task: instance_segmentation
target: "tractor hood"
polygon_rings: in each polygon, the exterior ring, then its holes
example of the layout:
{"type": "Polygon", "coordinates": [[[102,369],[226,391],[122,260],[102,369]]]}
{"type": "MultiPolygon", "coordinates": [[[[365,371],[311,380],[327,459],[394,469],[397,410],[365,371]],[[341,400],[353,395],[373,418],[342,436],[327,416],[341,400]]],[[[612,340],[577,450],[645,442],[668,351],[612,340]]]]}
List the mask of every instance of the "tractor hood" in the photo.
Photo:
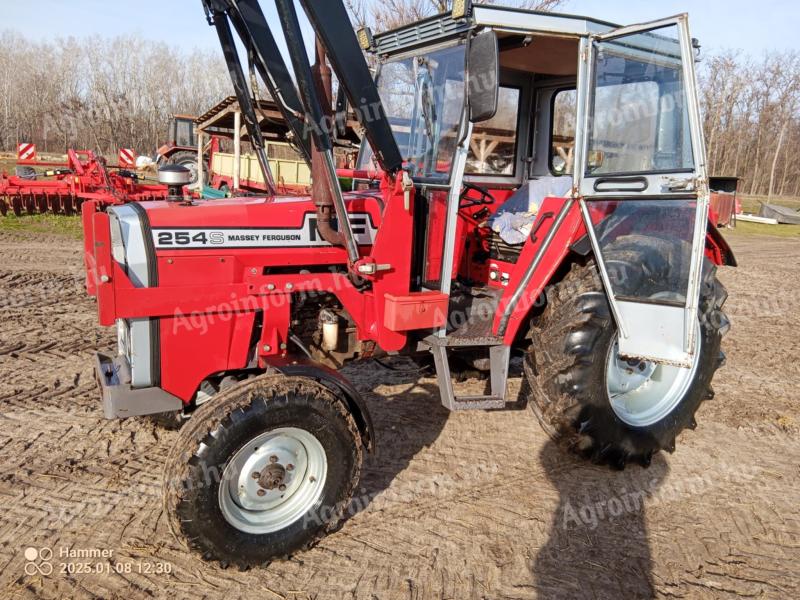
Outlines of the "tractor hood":
{"type": "MultiPolygon", "coordinates": [[[[184,250],[218,250],[234,248],[295,248],[334,247],[319,235],[316,225],[316,208],[309,197],[288,196],[271,198],[239,198],[195,201],[190,204],[159,201],[139,204],[147,222],[144,227],[149,229],[155,251],[184,250]]],[[[369,193],[345,194],[345,202],[358,245],[371,245],[380,224],[381,212],[380,196],[369,193]]]]}

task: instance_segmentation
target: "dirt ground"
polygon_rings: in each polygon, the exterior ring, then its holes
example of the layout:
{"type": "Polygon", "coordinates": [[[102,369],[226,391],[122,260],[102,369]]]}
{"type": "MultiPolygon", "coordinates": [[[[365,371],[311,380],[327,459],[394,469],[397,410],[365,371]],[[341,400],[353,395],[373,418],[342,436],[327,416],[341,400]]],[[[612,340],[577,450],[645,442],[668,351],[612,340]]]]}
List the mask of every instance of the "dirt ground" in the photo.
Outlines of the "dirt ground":
{"type": "Polygon", "coordinates": [[[348,374],[367,399],[377,429],[379,453],[367,461],[352,518],[312,550],[264,569],[242,572],[203,563],[172,538],[161,513],[160,486],[163,460],[176,436],[139,420],[104,421],[91,371],[93,350],[114,345],[113,331],[97,327],[93,303],[81,290],[80,243],[60,236],[0,231],[0,597],[84,598],[209,597],[278,599],[335,598],[475,598],[800,597],[800,411],[798,399],[800,340],[800,241],[732,234],[741,267],[721,271],[730,295],[727,307],[733,326],[723,345],[729,360],[715,380],[716,398],[700,407],[697,430],[682,434],[675,454],[657,457],[648,471],[635,466],[621,473],[585,464],[562,454],[547,440],[530,411],[447,413],[440,405],[435,380],[398,361],[398,372],[370,364],[348,367],[348,374]]]}

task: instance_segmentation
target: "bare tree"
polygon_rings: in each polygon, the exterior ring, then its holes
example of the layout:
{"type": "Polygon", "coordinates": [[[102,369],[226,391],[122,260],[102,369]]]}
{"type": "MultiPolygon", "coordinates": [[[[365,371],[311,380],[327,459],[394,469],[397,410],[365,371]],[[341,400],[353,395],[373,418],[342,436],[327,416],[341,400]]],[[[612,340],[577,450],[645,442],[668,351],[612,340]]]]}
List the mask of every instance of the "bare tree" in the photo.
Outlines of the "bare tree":
{"type": "Polygon", "coordinates": [[[761,59],[754,59],[737,53],[725,52],[709,57],[700,66],[700,98],[711,174],[735,175],[742,178],[740,189],[751,194],[762,195],[796,195],[800,187],[800,156],[786,149],[795,148],[800,135],[800,55],[794,51],[765,53],[761,59]]]}
{"type": "MultiPolygon", "coordinates": [[[[33,141],[44,151],[64,151],[67,147],[92,149],[112,155],[120,145],[131,147],[142,153],[151,153],[165,138],[168,118],[175,113],[199,114],[233,91],[220,52],[188,52],[133,36],[73,38],[36,42],[9,31],[0,32],[0,149],[11,150],[18,141],[33,141]]],[[[741,190],[760,195],[800,195],[800,154],[792,151],[800,145],[800,52],[770,52],[758,58],[728,51],[709,56],[701,63],[699,89],[710,174],[741,176],[741,190]]],[[[365,23],[380,31],[451,9],[450,0],[345,0],[356,23],[365,23]]],[[[526,8],[551,9],[561,3],[557,0],[523,0],[515,4],[526,8]]]]}
{"type": "Polygon", "coordinates": [[[63,151],[68,147],[92,149],[105,154],[115,153],[119,146],[130,146],[142,153],[151,153],[165,138],[168,118],[174,113],[198,114],[233,92],[223,59],[217,52],[186,52],[134,36],[100,37],[58,39],[50,43],[36,43],[10,31],[0,34],[0,147],[11,150],[18,141],[33,141],[43,151],[63,151]]]}

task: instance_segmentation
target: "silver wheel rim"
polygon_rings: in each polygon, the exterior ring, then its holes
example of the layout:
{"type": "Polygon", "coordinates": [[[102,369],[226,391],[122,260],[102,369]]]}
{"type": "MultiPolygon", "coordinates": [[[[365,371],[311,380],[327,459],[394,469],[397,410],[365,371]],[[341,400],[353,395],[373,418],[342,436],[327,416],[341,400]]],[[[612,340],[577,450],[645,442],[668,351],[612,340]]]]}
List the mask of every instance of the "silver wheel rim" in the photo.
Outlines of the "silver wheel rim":
{"type": "Polygon", "coordinates": [[[688,368],[654,363],[647,361],[629,360],[620,356],[617,341],[611,346],[607,360],[606,385],[609,399],[613,412],[626,424],[636,427],[646,427],[660,421],[672,412],[684,397],[693,380],[700,361],[701,345],[701,337],[698,324],[695,337],[696,341],[692,365],[688,368]]]}
{"type": "Polygon", "coordinates": [[[240,531],[255,534],[266,534],[284,529],[304,516],[320,500],[327,475],[327,458],[323,446],[315,436],[303,429],[288,427],[271,430],[259,435],[248,442],[233,456],[224,469],[218,492],[219,504],[222,513],[227,522],[240,531]]]}

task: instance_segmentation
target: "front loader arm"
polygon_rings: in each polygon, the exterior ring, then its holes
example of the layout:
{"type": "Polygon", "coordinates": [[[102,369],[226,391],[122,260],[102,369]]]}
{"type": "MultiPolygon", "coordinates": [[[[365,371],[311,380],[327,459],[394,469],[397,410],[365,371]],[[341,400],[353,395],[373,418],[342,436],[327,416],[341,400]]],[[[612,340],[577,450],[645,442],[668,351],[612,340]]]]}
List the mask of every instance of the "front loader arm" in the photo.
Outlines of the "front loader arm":
{"type": "MultiPolygon", "coordinates": [[[[293,81],[264,15],[257,0],[203,0],[206,11],[212,21],[228,18],[243,43],[254,55],[254,64],[269,93],[275,100],[281,113],[291,132],[294,143],[307,163],[311,158],[309,133],[302,120],[302,106],[293,81]]],[[[251,103],[249,94],[246,102],[251,103]]]]}
{"type": "Polygon", "coordinates": [[[327,55],[347,97],[350,106],[354,107],[357,118],[365,129],[365,134],[382,169],[388,172],[398,171],[402,166],[402,157],[397,145],[389,122],[384,111],[377,87],[359,46],[344,6],[340,1],[324,0],[301,0],[304,9],[319,39],[325,47],[327,55]]]}

